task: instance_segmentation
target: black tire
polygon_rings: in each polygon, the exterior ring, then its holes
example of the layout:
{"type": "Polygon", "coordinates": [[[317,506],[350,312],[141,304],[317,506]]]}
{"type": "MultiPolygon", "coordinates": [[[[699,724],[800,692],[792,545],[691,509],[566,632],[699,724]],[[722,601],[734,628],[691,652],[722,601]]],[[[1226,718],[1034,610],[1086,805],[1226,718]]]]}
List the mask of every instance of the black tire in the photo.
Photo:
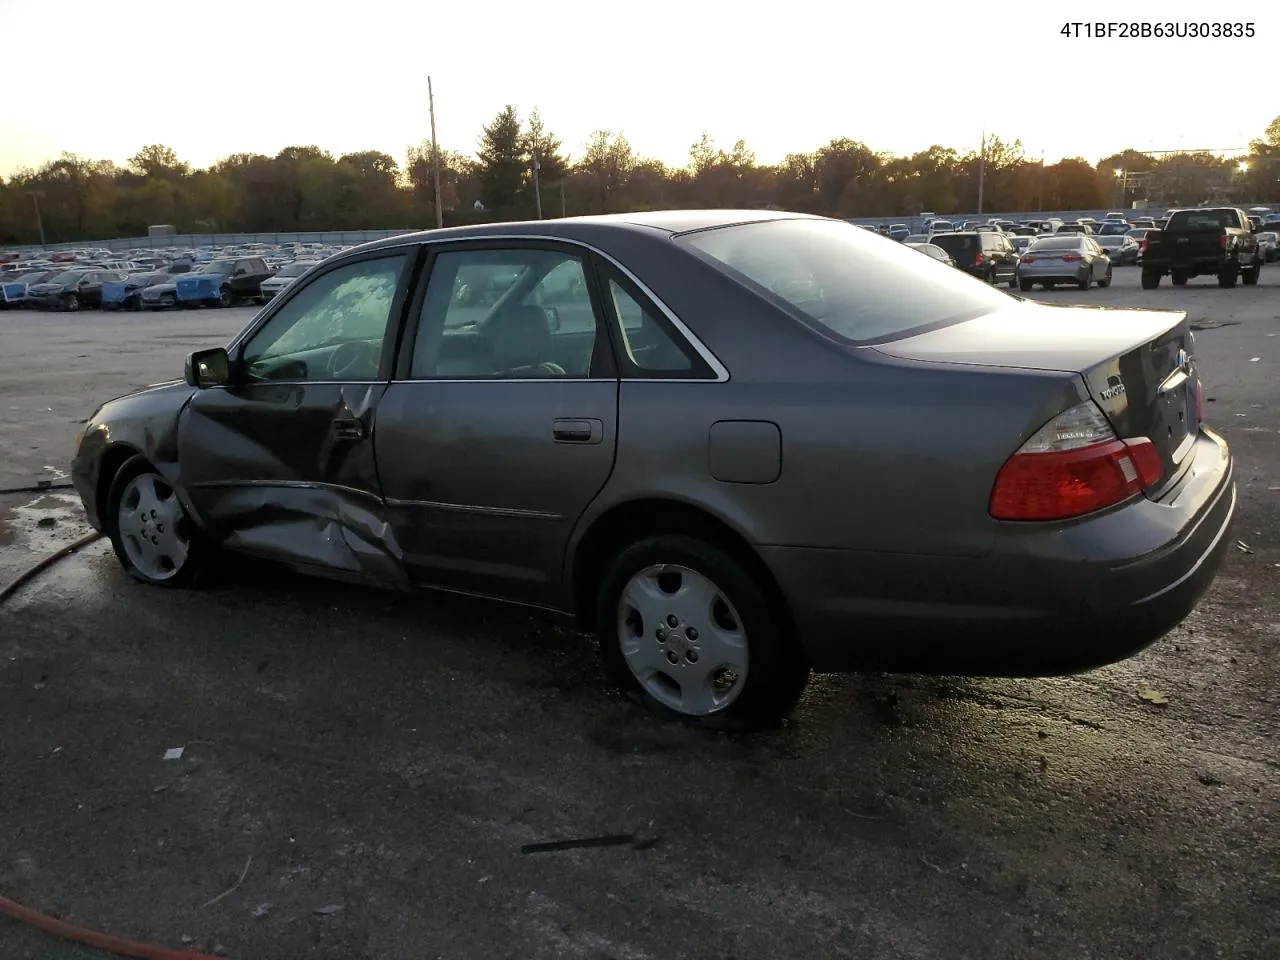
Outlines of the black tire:
{"type": "Polygon", "coordinates": [[[1113,277],[1113,269],[1109,266],[1107,272],[1105,279],[1098,281],[1097,286],[1104,289],[1110,287],[1113,277]]]}
{"type": "Polygon", "coordinates": [[[1244,284],[1250,286],[1256,285],[1259,281],[1262,265],[1260,262],[1255,262],[1251,267],[1241,272],[1241,279],[1244,284]]]}
{"type": "Polygon", "coordinates": [[[217,305],[224,308],[228,308],[234,305],[235,301],[235,297],[230,288],[225,287],[221,289],[217,305]]]}
{"type": "Polygon", "coordinates": [[[1077,286],[1079,290],[1085,291],[1089,290],[1092,283],[1092,269],[1090,268],[1089,272],[1081,279],[1077,281],[1077,286]]]}
{"type": "Polygon", "coordinates": [[[1010,276],[1008,282],[1008,289],[1018,289],[1022,286],[1019,277],[1018,272],[1015,270],[1010,276]]]}
{"type": "Polygon", "coordinates": [[[70,312],[75,312],[80,309],[81,303],[78,295],[74,294],[70,294],[64,298],[63,305],[63,309],[70,312]]]}
{"type": "Polygon", "coordinates": [[[1023,292],[1030,292],[1033,287],[1033,282],[1026,279],[1019,279],[1018,283],[1019,289],[1023,292]]]}
{"type": "Polygon", "coordinates": [[[1188,281],[1188,275],[1180,271],[1179,271],[1171,273],[1171,283],[1175,286],[1185,286],[1188,281]]]}
{"type": "Polygon", "coordinates": [[[1218,287],[1226,289],[1235,288],[1237,280],[1237,272],[1234,268],[1223,271],[1218,274],[1218,287]]]}
{"type": "Polygon", "coordinates": [[[1157,271],[1144,268],[1141,277],[1141,285],[1143,289],[1156,289],[1160,284],[1161,274],[1157,271]]]}
{"type": "Polygon", "coordinates": [[[130,576],[139,581],[151,585],[175,588],[195,586],[202,581],[208,568],[211,548],[179,502],[177,508],[180,512],[179,523],[187,542],[187,552],[183,561],[173,574],[162,577],[155,576],[140,568],[131,557],[120,528],[121,504],[127,490],[134,479],[150,474],[154,479],[157,488],[163,488],[176,498],[172,487],[143,456],[135,456],[122,465],[112,481],[106,502],[102,522],[118,559],[130,576]]]}
{"type": "Polygon", "coordinates": [[[809,668],[799,645],[765,585],[740,559],[719,546],[686,535],[672,534],[647,538],[630,545],[614,560],[601,585],[597,600],[597,633],[606,669],[630,699],[663,716],[718,730],[749,730],[776,726],[793,709],[808,680],[809,668]],[[683,712],[659,700],[643,686],[626,662],[622,647],[623,630],[632,624],[640,640],[657,644],[656,629],[633,618],[625,622],[620,608],[622,593],[636,573],[657,565],[671,565],[685,568],[708,579],[737,614],[746,637],[747,668],[740,692],[722,708],[700,715],[683,712]]]}
{"type": "Polygon", "coordinates": [[[1054,286],[1054,281],[1044,281],[1040,283],[1043,290],[1048,291],[1052,290],[1054,286]]]}

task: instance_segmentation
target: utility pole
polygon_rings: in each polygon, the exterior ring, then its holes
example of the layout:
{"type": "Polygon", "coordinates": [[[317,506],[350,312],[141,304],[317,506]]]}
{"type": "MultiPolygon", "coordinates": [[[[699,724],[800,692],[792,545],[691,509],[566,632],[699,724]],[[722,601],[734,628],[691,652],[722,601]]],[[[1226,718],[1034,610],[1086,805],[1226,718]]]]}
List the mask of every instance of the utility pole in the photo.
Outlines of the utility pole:
{"type": "Polygon", "coordinates": [[[1045,174],[1045,163],[1046,159],[1044,150],[1042,150],[1041,161],[1039,175],[1037,210],[1038,212],[1043,210],[1043,198],[1045,174]]]}
{"type": "Polygon", "coordinates": [[[559,186],[561,205],[561,217],[564,218],[567,216],[565,194],[565,184],[564,179],[561,179],[559,186]]]}
{"type": "Polygon", "coordinates": [[[978,186],[978,207],[977,212],[980,216],[983,212],[984,200],[985,170],[985,128],[982,133],[980,152],[978,186]]]}
{"type": "Polygon", "coordinates": [[[434,204],[436,215],[436,228],[443,228],[443,213],[441,199],[440,170],[440,158],[436,135],[433,92],[431,79],[428,75],[428,87],[430,122],[432,142],[432,160],[434,191],[434,204]]]}
{"type": "Polygon", "coordinates": [[[535,144],[532,154],[534,186],[535,190],[535,202],[537,217],[539,220],[543,219],[542,203],[540,185],[540,167],[538,150],[535,144]]]}
{"type": "Polygon", "coordinates": [[[46,238],[39,206],[39,201],[40,193],[37,191],[28,191],[28,195],[32,198],[33,202],[40,240],[41,248],[46,247],[46,238]]]}

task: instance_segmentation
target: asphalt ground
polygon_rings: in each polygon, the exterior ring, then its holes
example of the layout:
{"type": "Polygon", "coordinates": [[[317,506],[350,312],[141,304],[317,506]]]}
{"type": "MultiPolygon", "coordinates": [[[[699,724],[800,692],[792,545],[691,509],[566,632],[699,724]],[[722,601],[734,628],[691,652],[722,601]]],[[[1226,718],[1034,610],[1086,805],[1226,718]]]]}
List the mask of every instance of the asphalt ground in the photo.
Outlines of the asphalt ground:
{"type": "MultiPolygon", "coordinates": [[[[1118,270],[1111,290],[1035,292],[1046,302],[1175,307],[1192,312],[1211,419],[1237,455],[1240,510],[1230,556],[1212,591],[1179,630],[1127,662],[1064,680],[1002,680],[865,675],[816,678],[788,726],[766,735],[727,738],[657,721],[626,704],[607,686],[590,641],[555,621],[522,610],[451,597],[408,598],[251,568],[202,593],[150,589],[128,581],[103,541],[66,560],[0,607],[0,894],[93,929],[244,958],[777,958],[803,955],[953,960],[1280,957],[1280,696],[1280,404],[1280,268],[1266,268],[1261,286],[1220,291],[1212,280],[1142,292],[1134,269],[1118,270]],[[529,842],[631,834],[635,842],[577,850],[522,854],[529,842]]],[[[79,423],[104,399],[179,374],[187,351],[226,341],[252,314],[251,309],[157,314],[0,315],[0,489],[63,475],[79,423]]],[[[75,498],[64,491],[0,497],[0,580],[85,531],[75,498]]],[[[80,957],[8,921],[0,921],[0,957],[80,957]]]]}

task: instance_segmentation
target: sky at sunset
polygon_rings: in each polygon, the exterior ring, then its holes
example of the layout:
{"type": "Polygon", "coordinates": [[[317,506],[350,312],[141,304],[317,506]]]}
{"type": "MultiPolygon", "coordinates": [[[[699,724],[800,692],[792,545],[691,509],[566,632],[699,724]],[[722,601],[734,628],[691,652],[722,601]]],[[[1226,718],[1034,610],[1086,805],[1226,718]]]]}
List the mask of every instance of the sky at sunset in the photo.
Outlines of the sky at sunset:
{"type": "Polygon", "coordinates": [[[336,154],[374,148],[403,161],[407,145],[428,137],[427,74],[433,79],[440,146],[473,153],[481,126],[509,102],[525,113],[536,106],[572,156],[595,128],[622,131],[639,153],[681,166],[704,129],[722,147],[744,138],[763,163],[849,135],[874,149],[908,153],[934,144],[977,150],[984,126],[1006,140],[1021,138],[1028,156],[1100,158],[1125,147],[1149,150],[1245,147],[1280,110],[1274,66],[1265,55],[1280,39],[1280,4],[1217,4],[1220,20],[1253,24],[1254,38],[1184,39],[1063,37],[1064,22],[1085,18],[1157,23],[1202,21],[1206,5],[1182,0],[1134,0],[1121,4],[975,4],[932,0],[885,3],[800,0],[778,3],[648,0],[644,3],[368,0],[355,3],[222,0],[212,3],[177,0],[0,0],[0,73],[6,82],[0,177],[55,157],[62,151],[124,163],[143,143],[165,143],[198,167],[237,151],[274,154],[285,146],[315,144],[336,154]]]}

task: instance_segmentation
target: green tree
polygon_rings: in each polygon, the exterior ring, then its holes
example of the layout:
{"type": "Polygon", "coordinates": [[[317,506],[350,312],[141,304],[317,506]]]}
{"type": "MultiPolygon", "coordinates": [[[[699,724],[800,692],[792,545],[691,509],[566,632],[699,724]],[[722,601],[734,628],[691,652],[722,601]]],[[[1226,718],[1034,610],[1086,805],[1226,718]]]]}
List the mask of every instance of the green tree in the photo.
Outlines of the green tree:
{"type": "MultiPolygon", "coordinates": [[[[523,206],[533,210],[535,206],[535,197],[532,177],[536,162],[539,185],[543,190],[560,184],[566,178],[569,168],[568,158],[563,154],[561,141],[546,127],[536,107],[526,121],[522,138],[522,149],[529,174],[525,182],[523,193],[523,206]]],[[[544,194],[543,208],[545,212],[548,208],[544,194]]]]}
{"type": "Polygon", "coordinates": [[[177,153],[170,147],[159,144],[153,144],[142,147],[128,162],[129,170],[139,176],[172,179],[179,178],[190,173],[190,166],[179,159],[177,153]]]}
{"type": "Polygon", "coordinates": [[[477,154],[476,174],[485,206],[497,216],[512,216],[520,209],[527,170],[524,137],[516,108],[509,104],[483,129],[477,154]]]}

